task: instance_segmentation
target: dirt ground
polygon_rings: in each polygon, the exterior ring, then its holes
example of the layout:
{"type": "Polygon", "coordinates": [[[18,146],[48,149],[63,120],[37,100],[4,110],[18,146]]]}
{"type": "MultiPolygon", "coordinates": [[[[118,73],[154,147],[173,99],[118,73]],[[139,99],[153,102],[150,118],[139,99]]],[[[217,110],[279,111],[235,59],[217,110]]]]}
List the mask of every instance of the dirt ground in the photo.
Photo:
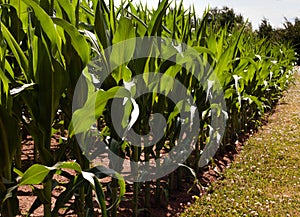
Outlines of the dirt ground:
{"type": "MultiPolygon", "coordinates": [[[[153,198],[154,193],[155,183],[151,183],[152,193],[152,199],[151,203],[152,207],[145,212],[141,211],[139,216],[144,216],[148,213],[151,213],[151,216],[163,217],[164,216],[178,216],[183,211],[185,207],[193,203],[195,195],[199,196],[203,195],[207,191],[209,184],[223,177],[220,175],[224,169],[229,166],[234,157],[239,151],[241,149],[242,143],[237,141],[235,144],[228,146],[221,152],[219,151],[216,155],[214,160],[215,164],[214,166],[211,165],[203,170],[199,171],[198,176],[199,185],[195,185],[192,180],[182,180],[183,185],[178,190],[173,190],[169,196],[169,199],[165,198],[161,198],[162,203],[158,205],[153,198]]],[[[18,194],[21,216],[25,216],[31,206],[36,198],[34,195],[30,186],[22,186],[18,188],[18,194]]],[[[27,139],[23,140],[22,153],[22,165],[24,170],[29,167],[34,163],[34,144],[31,137],[27,135],[27,139]]],[[[118,209],[119,213],[118,216],[123,217],[132,216],[132,190],[133,186],[130,184],[126,184],[127,192],[123,200],[120,204],[118,209]]],[[[43,215],[43,206],[39,206],[31,216],[38,217],[43,215]]],[[[55,197],[59,195],[63,190],[55,188],[52,193],[53,194],[52,203],[55,204],[55,197]]],[[[143,190],[140,195],[139,207],[143,207],[143,190]]],[[[53,137],[52,146],[55,149],[57,145],[57,139],[53,137]]],[[[65,214],[62,212],[60,216],[77,216],[76,214],[72,213],[65,214]]],[[[61,177],[57,176],[55,178],[60,181],[68,181],[61,177]]],[[[42,186],[37,185],[36,187],[41,188],[42,186]]],[[[162,179],[162,187],[164,184],[162,179]]],[[[110,180],[103,180],[106,182],[110,180]]]]}

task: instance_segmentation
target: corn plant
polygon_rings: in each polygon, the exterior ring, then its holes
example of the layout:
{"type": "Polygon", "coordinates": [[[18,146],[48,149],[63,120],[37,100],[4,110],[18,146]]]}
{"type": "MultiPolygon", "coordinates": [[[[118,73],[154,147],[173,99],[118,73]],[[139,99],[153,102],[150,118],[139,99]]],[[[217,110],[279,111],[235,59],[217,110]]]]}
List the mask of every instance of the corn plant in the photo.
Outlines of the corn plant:
{"type": "MultiPolygon", "coordinates": [[[[8,73],[21,73],[17,81],[12,79],[18,75],[13,74],[8,78],[4,77],[6,92],[7,93],[7,83],[11,78],[11,83],[16,88],[11,91],[15,96],[17,106],[24,107],[30,113],[29,122],[23,119],[21,113],[17,110],[13,111],[18,115],[19,120],[32,136],[39,155],[38,163],[39,162],[46,166],[50,166],[57,162],[62,158],[67,147],[71,147],[83,169],[89,169],[89,165],[79,148],[75,140],[71,140],[63,143],[60,149],[52,156],[50,146],[50,142],[53,131],[52,127],[59,108],[63,109],[65,117],[64,124],[68,127],[70,121],[71,109],[67,105],[72,98],[74,87],[83,69],[88,62],[90,53],[88,43],[76,28],[76,19],[70,15],[77,10],[77,4],[53,2],[49,5],[41,3],[40,6],[37,2],[23,1],[21,2],[14,2],[10,5],[6,6],[13,15],[19,15],[18,25],[9,31],[2,22],[1,27],[4,31],[2,36],[5,40],[13,56],[13,63],[9,62],[11,66],[8,65],[7,59],[3,58],[3,66],[8,73]],[[49,15],[53,15],[53,6],[57,10],[56,17],[52,19],[49,15]],[[23,38],[14,37],[15,32],[20,32],[23,38]],[[25,48],[19,46],[20,40],[26,45],[25,48]],[[24,13],[28,16],[24,19],[24,13]],[[70,12],[70,8],[75,10],[70,12]],[[14,70],[8,67],[14,67],[14,70]],[[25,87],[34,87],[29,89],[25,87]]],[[[39,196],[30,210],[31,212],[43,203],[45,216],[51,216],[51,192],[53,188],[52,179],[53,173],[49,173],[45,179],[41,179],[43,186],[43,198],[39,196]]],[[[4,159],[7,165],[7,180],[11,180],[10,176],[12,159],[15,149],[10,150],[5,150],[7,158],[4,159]]],[[[84,201],[85,196],[84,191],[84,186],[79,187],[74,188],[79,192],[79,200],[84,201]]],[[[9,120],[9,113],[5,114],[3,121],[9,121],[16,124],[10,126],[18,128],[18,121],[13,121],[12,116],[9,120]]],[[[81,211],[83,215],[88,212],[83,203],[81,211]]],[[[102,206],[104,215],[106,211],[106,207],[102,206]]],[[[100,191],[99,183],[95,190],[100,191]]],[[[7,144],[10,141],[6,139],[3,144],[7,144]]],[[[4,47],[3,57],[7,54],[4,47]]],[[[6,210],[12,211],[16,209],[10,208],[6,210]]],[[[13,132],[18,133],[18,130],[10,130],[13,132]]],[[[16,148],[18,144],[11,147],[16,148]]],[[[72,195],[65,197],[69,199],[72,195]]],[[[6,200],[7,204],[11,200],[6,200]]],[[[30,175],[34,172],[28,172],[30,175]]],[[[61,208],[58,205],[56,209],[61,208]]],[[[31,183],[24,182],[23,184],[31,183]]]]}
{"type": "MultiPolygon", "coordinates": [[[[141,4],[135,5],[129,0],[116,7],[113,0],[107,2],[100,0],[65,1],[54,0],[47,1],[13,0],[9,2],[1,1],[0,64],[0,115],[1,135],[0,204],[2,215],[13,216],[17,214],[17,186],[30,185],[37,197],[28,214],[32,213],[39,205],[44,205],[44,216],[58,216],[61,208],[72,209],[80,216],[93,216],[93,191],[102,216],[117,216],[117,206],[125,192],[125,182],[119,173],[125,160],[130,158],[133,180],[133,211],[135,216],[151,207],[151,190],[150,179],[144,183],[139,181],[146,177],[153,161],[159,162],[162,154],[171,152],[183,143],[187,147],[193,144],[191,156],[181,163],[176,162],[177,170],[165,177],[155,178],[154,197],[158,203],[174,189],[181,187],[184,178],[191,176],[197,182],[195,172],[207,164],[221,143],[225,145],[234,141],[251,126],[257,125],[260,117],[274,105],[292,79],[292,65],[295,60],[295,53],[289,44],[276,44],[257,38],[243,27],[231,25],[229,34],[227,25],[221,27],[210,22],[209,9],[204,13],[202,18],[198,18],[193,7],[185,11],[183,1],[173,4],[167,0],[161,1],[155,10],[141,4]],[[36,151],[35,164],[22,173],[18,154],[21,146],[20,131],[25,128],[33,138],[36,151]],[[108,167],[90,165],[89,158],[100,140],[110,150],[108,167]],[[196,132],[193,141],[180,139],[180,129],[189,129],[184,123],[192,121],[199,123],[198,127],[187,132],[196,132]],[[53,152],[50,147],[52,134],[68,131],[67,135],[60,141],[59,148],[53,152]],[[149,146],[144,146],[152,140],[145,135],[156,133],[152,123],[163,126],[161,138],[149,146]],[[51,206],[51,192],[56,185],[64,186],[66,190],[58,196],[55,204],[51,206]],[[173,101],[167,96],[173,92],[189,95],[188,100],[173,101]],[[105,193],[98,179],[112,175],[112,181],[105,186],[109,189],[105,193]],[[225,105],[210,102],[211,97],[224,94],[225,105]],[[226,127],[215,127],[214,115],[227,122],[226,127]],[[78,163],[64,161],[65,150],[71,150],[71,155],[78,163]],[[56,173],[71,180],[66,184],[57,182],[54,178],[56,173]],[[144,207],[139,207],[139,193],[142,188],[145,192],[144,207]],[[135,173],[138,161],[144,164],[144,173],[135,173]],[[72,195],[76,195],[74,205],[65,207],[72,195]],[[118,127],[113,124],[117,117],[121,121],[118,127]],[[132,82],[139,82],[136,87],[127,87],[132,82]],[[71,175],[64,170],[71,169],[76,175],[71,175]],[[42,190],[36,188],[35,184],[43,184],[42,190]],[[111,114],[118,107],[116,118],[111,114]],[[21,177],[18,184],[15,180],[16,175],[21,177]],[[116,156],[123,160],[116,164],[116,156]],[[126,135],[135,135],[134,141],[126,135]],[[163,179],[167,181],[167,188],[162,183],[163,179]],[[196,107],[198,114],[191,114],[196,107]],[[108,208],[105,200],[110,197],[108,208]],[[139,95],[141,88],[145,94],[139,95]]],[[[163,163],[157,163],[157,168],[163,170],[163,163]]]]}

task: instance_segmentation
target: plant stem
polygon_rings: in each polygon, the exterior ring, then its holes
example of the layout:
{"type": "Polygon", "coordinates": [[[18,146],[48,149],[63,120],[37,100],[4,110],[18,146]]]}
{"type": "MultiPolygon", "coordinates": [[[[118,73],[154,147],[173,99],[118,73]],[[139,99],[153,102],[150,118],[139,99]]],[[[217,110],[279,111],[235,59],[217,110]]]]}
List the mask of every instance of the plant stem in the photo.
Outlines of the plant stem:
{"type": "MultiPolygon", "coordinates": [[[[150,208],[150,184],[151,183],[147,182],[145,184],[145,205],[144,203],[145,208],[150,208]]],[[[145,150],[145,169],[148,173],[149,169],[149,166],[150,156],[149,152],[151,148],[152,147],[146,147],[145,150]]]]}
{"type": "MultiPolygon", "coordinates": [[[[138,201],[139,187],[139,183],[135,181],[134,183],[133,190],[133,216],[136,217],[138,216],[138,201]]],[[[139,158],[139,148],[136,146],[134,146],[134,162],[138,162],[139,158]]],[[[138,168],[134,168],[134,174],[138,176],[138,168]]],[[[136,178],[138,177],[133,177],[136,178]]]]}
{"type": "Polygon", "coordinates": [[[43,184],[45,197],[48,199],[47,203],[44,204],[44,216],[47,217],[51,217],[51,200],[52,192],[51,194],[52,188],[52,181],[51,179],[47,181],[43,184]]]}

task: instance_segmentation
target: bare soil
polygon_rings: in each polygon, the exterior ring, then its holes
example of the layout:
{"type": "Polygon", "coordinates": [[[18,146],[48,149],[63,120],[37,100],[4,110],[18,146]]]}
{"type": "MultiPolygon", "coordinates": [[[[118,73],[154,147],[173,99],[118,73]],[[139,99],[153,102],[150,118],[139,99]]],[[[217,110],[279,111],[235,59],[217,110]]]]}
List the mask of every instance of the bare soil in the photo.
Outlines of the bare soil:
{"type": "MultiPolygon", "coordinates": [[[[214,165],[210,165],[204,169],[201,170],[197,173],[199,184],[195,184],[191,179],[182,180],[183,184],[170,192],[169,198],[164,194],[162,194],[160,205],[154,198],[155,183],[150,184],[152,190],[151,201],[151,207],[145,210],[141,210],[139,216],[155,216],[159,217],[168,216],[178,216],[183,211],[186,206],[188,206],[194,202],[194,196],[200,196],[206,193],[210,184],[215,181],[222,178],[222,173],[230,164],[234,159],[235,155],[241,150],[242,142],[236,142],[236,144],[228,145],[216,154],[214,161],[214,165]]],[[[30,186],[22,186],[18,188],[18,196],[21,215],[18,216],[25,216],[28,211],[34,202],[36,198],[30,186]]],[[[28,135],[23,141],[21,158],[22,162],[22,170],[24,171],[35,163],[34,154],[34,144],[33,139],[28,135]]],[[[132,184],[126,184],[126,194],[118,209],[119,213],[118,216],[123,217],[132,216],[132,191],[133,187],[132,184]]],[[[39,206],[31,216],[36,217],[43,216],[43,206],[39,206]]],[[[52,192],[53,195],[52,202],[53,206],[56,198],[63,190],[59,188],[55,188],[52,192]]],[[[142,190],[139,196],[139,207],[143,207],[144,199],[144,193],[142,190]]],[[[57,142],[57,138],[53,137],[52,140],[52,148],[56,149],[58,144],[57,142]]],[[[69,212],[67,214],[61,211],[60,216],[77,216],[75,213],[69,212]]],[[[67,182],[66,177],[54,176],[56,180],[67,182]]],[[[163,179],[161,183],[162,188],[168,189],[166,182],[163,179]]],[[[242,141],[249,135],[245,135],[239,139],[242,141]]],[[[104,180],[104,185],[110,180],[108,179],[104,180]]],[[[37,188],[42,188],[42,186],[36,185],[37,188]]],[[[72,171],[67,171],[73,175],[72,171]]],[[[101,214],[96,215],[94,216],[101,216],[101,214]]],[[[71,204],[74,201],[70,201],[71,204]]]]}

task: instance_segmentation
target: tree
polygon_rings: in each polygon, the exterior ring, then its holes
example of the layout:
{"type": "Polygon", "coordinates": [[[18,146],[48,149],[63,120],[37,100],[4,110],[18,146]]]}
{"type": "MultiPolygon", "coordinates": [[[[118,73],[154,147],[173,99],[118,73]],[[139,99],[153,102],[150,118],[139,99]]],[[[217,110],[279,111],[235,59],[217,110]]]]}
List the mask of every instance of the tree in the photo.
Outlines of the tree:
{"type": "MultiPolygon", "coordinates": [[[[285,18],[284,29],[285,27],[284,32],[285,32],[283,38],[284,36],[284,39],[291,42],[299,56],[300,52],[300,20],[297,16],[294,21],[294,23],[290,22],[287,18],[285,18]]],[[[298,65],[300,64],[300,60],[298,58],[298,65]]]]}
{"type": "Polygon", "coordinates": [[[260,38],[264,38],[271,39],[273,35],[274,30],[273,29],[271,25],[265,17],[262,20],[262,22],[259,26],[258,35],[260,38]]]}
{"type": "MultiPolygon", "coordinates": [[[[245,22],[243,16],[240,14],[236,14],[233,9],[226,6],[225,6],[221,9],[219,9],[216,7],[210,10],[210,18],[209,20],[215,25],[221,28],[224,28],[226,25],[230,31],[231,30],[237,25],[242,26],[246,23],[245,22]]],[[[247,25],[252,31],[252,27],[250,23],[247,25]]]]}

